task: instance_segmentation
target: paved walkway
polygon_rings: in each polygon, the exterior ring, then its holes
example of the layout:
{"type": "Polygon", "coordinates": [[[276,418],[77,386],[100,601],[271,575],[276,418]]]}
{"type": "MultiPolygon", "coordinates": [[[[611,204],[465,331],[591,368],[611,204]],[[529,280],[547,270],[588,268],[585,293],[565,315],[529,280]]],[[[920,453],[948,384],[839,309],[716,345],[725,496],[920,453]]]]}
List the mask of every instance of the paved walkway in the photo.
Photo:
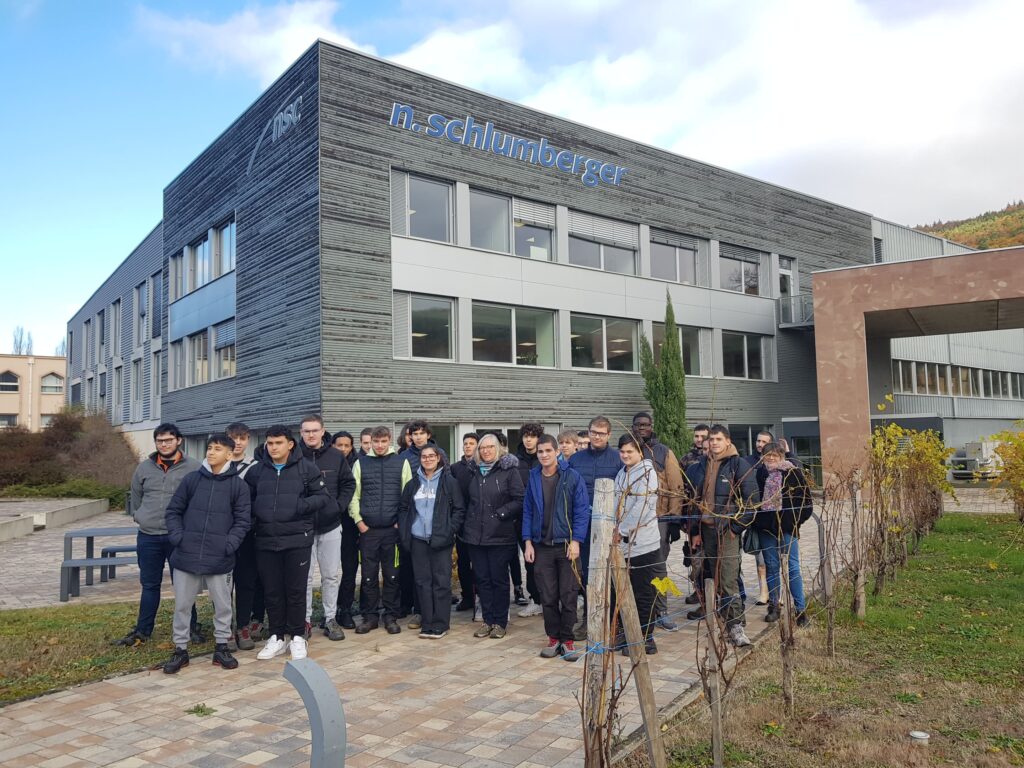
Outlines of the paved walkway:
{"type": "MultiPolygon", "coordinates": [[[[536,656],[544,640],[541,617],[521,619],[513,614],[507,638],[500,641],[471,638],[474,626],[465,613],[454,613],[452,632],[442,641],[422,641],[409,629],[394,637],[379,630],[333,643],[318,635],[310,642],[310,656],[327,670],[343,699],[349,727],[348,768],[363,766],[522,766],[583,766],[579,709],[574,694],[580,690],[583,666],[536,656]]],[[[0,764],[7,768],[23,766],[204,766],[208,768],[239,765],[293,766],[309,762],[310,734],[301,698],[281,674],[286,656],[262,663],[250,652],[241,654],[237,671],[221,671],[202,656],[176,676],[150,671],[92,684],[0,708],[0,764]],[[216,710],[212,716],[198,717],[184,711],[201,703],[216,710]]],[[[55,604],[63,534],[59,529],[0,544],[0,598],[4,603],[55,604]]],[[[673,634],[657,632],[659,654],[650,658],[658,705],[665,706],[696,680],[696,629],[692,624],[673,634]]],[[[137,569],[126,569],[118,581],[82,589],[82,601],[137,599],[137,569]]],[[[812,521],[805,528],[801,548],[807,575],[818,567],[817,540],[812,521]]],[[[620,707],[625,734],[641,725],[636,699],[631,687],[620,707]]],[[[749,612],[749,634],[763,630],[763,608],[749,612]]],[[[90,519],[88,525],[124,523],[124,516],[113,514],[90,519]]],[[[687,608],[681,597],[669,599],[669,610],[681,618],[687,608]]],[[[677,555],[673,577],[682,589],[686,581],[677,555]]],[[[754,582],[754,565],[745,557],[748,585],[754,582]]],[[[169,627],[157,627],[156,635],[167,635],[169,627]]]]}

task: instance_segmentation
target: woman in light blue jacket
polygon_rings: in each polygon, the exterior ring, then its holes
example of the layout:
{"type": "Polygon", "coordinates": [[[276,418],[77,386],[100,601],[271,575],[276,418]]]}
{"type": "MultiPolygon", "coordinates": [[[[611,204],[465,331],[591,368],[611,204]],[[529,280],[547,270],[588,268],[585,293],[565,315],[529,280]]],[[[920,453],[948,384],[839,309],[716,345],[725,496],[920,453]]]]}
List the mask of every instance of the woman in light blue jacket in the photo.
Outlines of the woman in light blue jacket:
{"type": "MultiPolygon", "coordinates": [[[[650,581],[658,575],[656,566],[662,561],[660,548],[661,540],[657,517],[658,484],[656,471],[652,462],[644,458],[634,438],[628,434],[621,437],[618,444],[620,456],[624,466],[618,473],[615,480],[615,493],[616,525],[614,536],[626,563],[641,625],[644,631],[646,653],[650,655],[658,652],[652,633],[656,622],[655,608],[656,589],[650,581]]],[[[624,641],[620,645],[625,651],[624,641]]]]}

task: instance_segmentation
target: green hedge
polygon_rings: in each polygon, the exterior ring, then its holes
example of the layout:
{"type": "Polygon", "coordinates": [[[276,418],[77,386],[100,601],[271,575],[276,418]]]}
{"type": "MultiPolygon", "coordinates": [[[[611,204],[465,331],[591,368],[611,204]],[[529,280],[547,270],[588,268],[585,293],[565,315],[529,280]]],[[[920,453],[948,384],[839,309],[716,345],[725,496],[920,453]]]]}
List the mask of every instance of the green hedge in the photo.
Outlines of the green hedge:
{"type": "Polygon", "coordinates": [[[55,484],[43,485],[11,485],[0,490],[0,496],[22,498],[107,498],[112,509],[124,509],[126,500],[127,488],[108,485],[89,479],[78,478],[55,484]]]}

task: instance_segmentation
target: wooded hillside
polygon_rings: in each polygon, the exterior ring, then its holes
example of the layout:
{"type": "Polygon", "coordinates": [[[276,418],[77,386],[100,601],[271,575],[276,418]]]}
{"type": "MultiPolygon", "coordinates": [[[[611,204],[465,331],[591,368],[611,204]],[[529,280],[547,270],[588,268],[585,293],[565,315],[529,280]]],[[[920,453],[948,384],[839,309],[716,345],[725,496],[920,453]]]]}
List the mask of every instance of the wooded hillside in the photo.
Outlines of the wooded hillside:
{"type": "Polygon", "coordinates": [[[980,249],[1005,247],[1024,244],[1024,200],[1008,204],[1002,211],[991,211],[969,219],[957,221],[937,222],[930,225],[918,225],[915,229],[940,236],[961,244],[980,249]]]}

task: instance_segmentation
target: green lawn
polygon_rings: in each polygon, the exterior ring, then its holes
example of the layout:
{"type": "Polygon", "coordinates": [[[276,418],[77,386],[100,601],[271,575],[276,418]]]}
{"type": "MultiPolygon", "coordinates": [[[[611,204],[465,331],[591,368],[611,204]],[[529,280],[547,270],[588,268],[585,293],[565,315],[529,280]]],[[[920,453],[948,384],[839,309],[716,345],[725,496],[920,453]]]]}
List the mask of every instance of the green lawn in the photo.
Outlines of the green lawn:
{"type": "MultiPolygon", "coordinates": [[[[729,696],[726,722],[727,766],[818,768],[824,766],[863,768],[943,765],[991,767],[1024,765],[1024,528],[1011,516],[945,515],[914,558],[881,595],[870,599],[866,620],[859,622],[845,614],[837,631],[837,660],[825,657],[823,617],[817,616],[811,629],[798,632],[799,652],[795,717],[784,718],[780,692],[781,675],[777,641],[770,634],[738,670],[729,696]],[[932,735],[927,748],[910,745],[909,730],[925,730],[932,735]]],[[[682,714],[670,728],[673,768],[693,768],[711,765],[706,705],[701,701],[682,714]]]]}

